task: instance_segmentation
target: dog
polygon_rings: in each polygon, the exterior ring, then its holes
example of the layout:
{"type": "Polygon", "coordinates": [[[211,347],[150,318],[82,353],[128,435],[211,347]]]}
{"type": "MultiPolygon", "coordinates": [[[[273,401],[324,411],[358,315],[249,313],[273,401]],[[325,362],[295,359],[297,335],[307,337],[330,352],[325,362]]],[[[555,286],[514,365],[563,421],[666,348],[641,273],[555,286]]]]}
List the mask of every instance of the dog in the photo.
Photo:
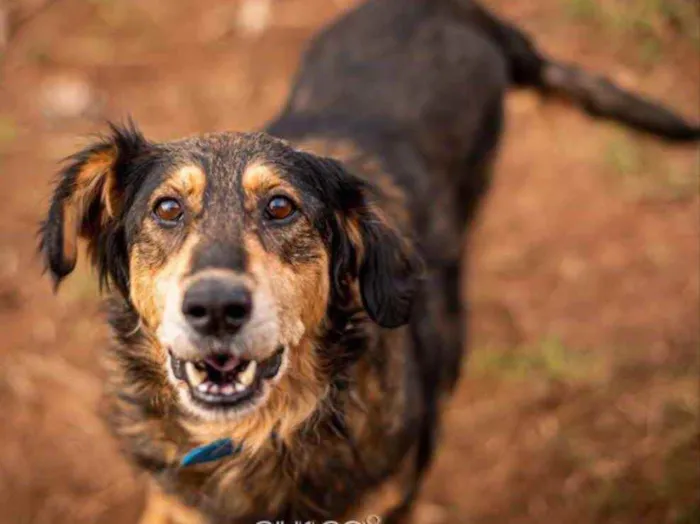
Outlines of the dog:
{"type": "Polygon", "coordinates": [[[351,11],[316,37],[307,50],[285,108],[261,132],[208,134],[165,143],[151,142],[131,123],[118,127],[69,159],[61,173],[41,233],[41,251],[57,287],[76,265],[78,239],[83,239],[101,282],[110,292],[110,323],[115,339],[109,351],[108,422],[127,456],[153,479],[142,523],[215,523],[368,521],[370,515],[392,523],[407,518],[436,446],[441,410],[458,380],[467,335],[463,323],[467,306],[460,298],[465,233],[487,188],[503,125],[503,97],[513,84],[569,99],[593,115],[616,120],[671,141],[692,141],[700,138],[700,129],[655,103],[626,92],[609,81],[545,57],[524,34],[470,0],[371,0],[351,11]]]}

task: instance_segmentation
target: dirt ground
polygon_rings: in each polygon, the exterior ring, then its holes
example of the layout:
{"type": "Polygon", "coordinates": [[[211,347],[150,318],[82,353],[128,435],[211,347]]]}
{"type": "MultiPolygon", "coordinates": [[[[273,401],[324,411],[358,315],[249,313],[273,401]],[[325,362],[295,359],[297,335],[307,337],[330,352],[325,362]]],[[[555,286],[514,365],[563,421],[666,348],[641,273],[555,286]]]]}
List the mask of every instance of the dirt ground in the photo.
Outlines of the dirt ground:
{"type": "MultiPolygon", "coordinates": [[[[507,131],[492,191],[475,228],[470,258],[471,357],[446,421],[443,443],[418,505],[416,523],[688,523],[700,521],[700,434],[698,430],[700,295],[699,148],[672,146],[587,118],[575,109],[525,93],[515,93],[509,98],[507,131]]],[[[143,481],[124,463],[97,415],[101,385],[100,352],[106,336],[92,274],[83,265],[55,297],[35,253],[37,223],[45,207],[58,160],[76,150],[108,120],[132,115],[150,138],[162,140],[203,131],[258,128],[281,106],[305,40],[321,25],[354,3],[346,0],[278,0],[253,2],[205,0],[13,0],[0,6],[0,268],[0,523],[134,523],[142,505],[143,481]]],[[[694,0],[492,0],[488,4],[532,32],[551,55],[603,71],[624,85],[661,99],[690,118],[700,119],[700,20],[694,0]]]]}

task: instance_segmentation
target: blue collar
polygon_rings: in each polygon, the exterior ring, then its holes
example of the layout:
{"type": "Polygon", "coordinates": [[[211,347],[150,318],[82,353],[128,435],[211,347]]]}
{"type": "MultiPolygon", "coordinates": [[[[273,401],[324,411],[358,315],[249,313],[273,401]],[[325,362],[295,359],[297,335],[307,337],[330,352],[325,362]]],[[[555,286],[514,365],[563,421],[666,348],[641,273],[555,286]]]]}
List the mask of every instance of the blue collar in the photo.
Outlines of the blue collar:
{"type": "Polygon", "coordinates": [[[201,446],[194,448],[184,455],[180,462],[180,467],[187,467],[199,464],[211,462],[218,460],[227,456],[233,456],[239,454],[242,450],[242,444],[235,445],[231,438],[223,438],[201,446]]]}
{"type": "MultiPolygon", "coordinates": [[[[243,443],[235,444],[231,438],[223,438],[201,446],[196,447],[185,454],[180,461],[179,466],[182,468],[205,463],[216,461],[228,456],[236,456],[243,450],[243,443]]],[[[278,434],[274,429],[270,436],[273,442],[279,442],[278,434]]]]}

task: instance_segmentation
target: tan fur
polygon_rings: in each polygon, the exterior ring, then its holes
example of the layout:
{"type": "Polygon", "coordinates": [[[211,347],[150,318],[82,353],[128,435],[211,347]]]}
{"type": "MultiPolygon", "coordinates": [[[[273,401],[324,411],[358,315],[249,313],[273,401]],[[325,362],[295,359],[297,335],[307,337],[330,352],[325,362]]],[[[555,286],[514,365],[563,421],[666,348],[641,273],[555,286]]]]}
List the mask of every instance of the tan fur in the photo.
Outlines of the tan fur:
{"type": "Polygon", "coordinates": [[[177,252],[169,254],[164,265],[160,265],[160,260],[153,260],[149,253],[151,246],[136,244],[133,248],[130,259],[130,270],[131,278],[130,297],[133,304],[139,312],[146,325],[152,329],[158,326],[161,320],[167,296],[173,286],[180,286],[183,277],[190,267],[192,253],[199,242],[199,235],[192,231],[177,252]]]}
{"type": "Polygon", "coordinates": [[[292,340],[302,334],[308,333],[317,327],[323,318],[329,297],[328,257],[319,237],[317,241],[316,254],[318,258],[311,263],[289,265],[282,262],[276,255],[266,252],[255,235],[246,233],[244,241],[249,258],[249,270],[260,286],[263,281],[267,281],[271,291],[274,295],[283,324],[282,329],[283,337],[292,340]]]}
{"type": "Polygon", "coordinates": [[[77,257],[77,237],[85,233],[81,229],[81,224],[84,216],[87,212],[89,204],[99,190],[101,194],[101,198],[106,213],[101,220],[105,221],[106,216],[112,216],[118,206],[116,195],[111,194],[113,187],[111,169],[116,156],[116,151],[113,147],[107,150],[95,153],[83,164],[75,179],[75,186],[70,198],[65,201],[62,208],[63,218],[63,259],[74,264],[77,257]]]}
{"type": "Polygon", "coordinates": [[[114,198],[118,195],[111,194],[113,187],[113,180],[107,181],[113,178],[112,168],[117,154],[115,147],[93,154],[90,159],[86,162],[78,175],[76,179],[76,190],[73,198],[80,199],[89,195],[99,188],[102,183],[102,200],[105,208],[109,216],[113,217],[118,205],[114,198]]]}
{"type": "Polygon", "coordinates": [[[79,230],[79,221],[81,219],[77,216],[78,212],[75,203],[72,199],[68,199],[63,204],[62,213],[63,217],[62,252],[62,256],[65,261],[71,265],[75,264],[77,257],[77,238],[79,230]]]}

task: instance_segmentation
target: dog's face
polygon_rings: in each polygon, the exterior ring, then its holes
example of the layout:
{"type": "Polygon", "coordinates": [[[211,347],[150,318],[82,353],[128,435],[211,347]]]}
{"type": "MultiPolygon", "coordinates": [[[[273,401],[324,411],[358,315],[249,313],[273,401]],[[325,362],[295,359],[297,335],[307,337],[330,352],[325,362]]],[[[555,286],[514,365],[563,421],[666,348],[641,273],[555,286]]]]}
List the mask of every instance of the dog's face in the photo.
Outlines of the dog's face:
{"type": "Polygon", "coordinates": [[[415,264],[410,245],[378,209],[369,186],[343,169],[337,162],[295,150],[287,144],[263,134],[219,134],[162,144],[149,143],[136,129],[114,129],[111,136],[72,157],[60,180],[42,232],[42,248],[57,284],[76,264],[76,237],[83,237],[103,279],[116,288],[139,316],[141,327],[153,342],[146,348],[159,376],[166,376],[181,405],[194,415],[211,418],[251,415],[276,399],[279,409],[291,409],[292,399],[306,397],[307,407],[322,395],[328,380],[318,346],[328,325],[329,308],[357,300],[374,322],[390,328],[407,322],[415,283],[415,264]]]}

